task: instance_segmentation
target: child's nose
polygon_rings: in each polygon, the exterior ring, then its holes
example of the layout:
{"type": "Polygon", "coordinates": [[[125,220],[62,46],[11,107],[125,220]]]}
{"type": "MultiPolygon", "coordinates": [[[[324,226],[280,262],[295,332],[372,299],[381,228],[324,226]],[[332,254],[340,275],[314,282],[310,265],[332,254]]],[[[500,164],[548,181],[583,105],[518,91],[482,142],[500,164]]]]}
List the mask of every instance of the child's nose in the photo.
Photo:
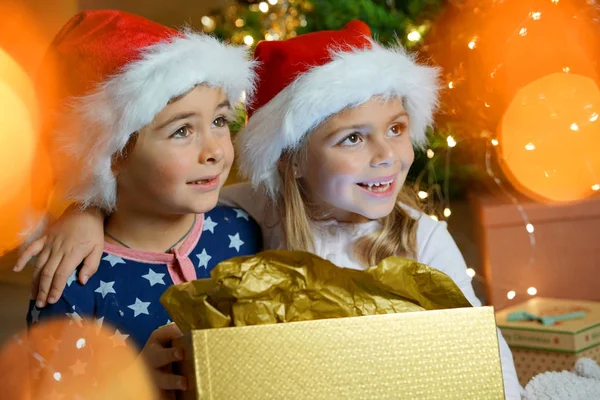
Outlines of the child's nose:
{"type": "Polygon", "coordinates": [[[371,166],[376,167],[382,167],[389,166],[395,164],[396,156],[392,147],[388,144],[383,141],[379,141],[373,144],[373,150],[371,162],[371,166]]]}
{"type": "Polygon", "coordinates": [[[224,152],[223,148],[220,143],[216,138],[210,135],[200,144],[201,150],[200,148],[199,163],[217,163],[221,161],[224,156],[224,152]]]}

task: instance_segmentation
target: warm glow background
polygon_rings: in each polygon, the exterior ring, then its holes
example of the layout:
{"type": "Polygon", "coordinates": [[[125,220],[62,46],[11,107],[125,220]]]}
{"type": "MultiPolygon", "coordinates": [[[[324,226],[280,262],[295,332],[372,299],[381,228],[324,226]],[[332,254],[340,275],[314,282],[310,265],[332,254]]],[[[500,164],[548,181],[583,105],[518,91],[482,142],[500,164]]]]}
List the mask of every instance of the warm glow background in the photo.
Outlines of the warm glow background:
{"type": "Polygon", "coordinates": [[[548,75],[533,82],[518,91],[505,113],[498,134],[502,168],[520,190],[532,197],[542,201],[565,202],[574,201],[588,197],[594,192],[593,187],[600,182],[600,121],[598,121],[600,109],[600,91],[593,79],[575,74],[557,73],[548,75]]]}

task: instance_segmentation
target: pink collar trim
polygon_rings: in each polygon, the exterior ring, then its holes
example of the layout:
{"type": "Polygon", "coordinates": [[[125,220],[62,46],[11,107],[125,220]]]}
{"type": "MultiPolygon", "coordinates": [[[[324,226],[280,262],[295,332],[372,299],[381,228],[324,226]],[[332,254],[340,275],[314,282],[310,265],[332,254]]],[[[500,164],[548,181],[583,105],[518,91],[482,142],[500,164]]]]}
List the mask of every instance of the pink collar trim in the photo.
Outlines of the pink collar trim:
{"type": "MultiPolygon", "coordinates": [[[[103,252],[134,261],[156,264],[167,264],[174,263],[176,259],[175,253],[162,253],[137,250],[105,242],[103,252]]],[[[191,252],[196,246],[200,238],[202,232],[204,220],[204,214],[198,214],[193,229],[176,252],[181,257],[188,257],[191,252]]]]}

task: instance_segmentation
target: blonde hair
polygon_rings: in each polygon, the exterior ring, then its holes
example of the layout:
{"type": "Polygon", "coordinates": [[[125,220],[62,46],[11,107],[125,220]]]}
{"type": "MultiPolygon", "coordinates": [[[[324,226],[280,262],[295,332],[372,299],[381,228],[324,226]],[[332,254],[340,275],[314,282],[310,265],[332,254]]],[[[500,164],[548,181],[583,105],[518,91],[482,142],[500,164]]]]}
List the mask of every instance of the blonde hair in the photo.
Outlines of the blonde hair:
{"type": "MultiPolygon", "coordinates": [[[[288,152],[282,156],[279,170],[282,181],[282,193],[276,202],[282,217],[287,250],[298,251],[315,251],[314,240],[311,229],[311,207],[302,184],[294,174],[294,162],[304,163],[306,158],[306,139],[297,149],[288,152]]],[[[353,251],[355,257],[360,264],[367,267],[377,264],[387,257],[398,255],[416,259],[417,253],[416,232],[418,223],[403,207],[396,203],[392,212],[379,220],[382,226],[380,230],[360,238],[354,242],[353,251]]],[[[400,192],[397,201],[415,209],[419,209],[414,192],[405,185],[400,192]]]]}

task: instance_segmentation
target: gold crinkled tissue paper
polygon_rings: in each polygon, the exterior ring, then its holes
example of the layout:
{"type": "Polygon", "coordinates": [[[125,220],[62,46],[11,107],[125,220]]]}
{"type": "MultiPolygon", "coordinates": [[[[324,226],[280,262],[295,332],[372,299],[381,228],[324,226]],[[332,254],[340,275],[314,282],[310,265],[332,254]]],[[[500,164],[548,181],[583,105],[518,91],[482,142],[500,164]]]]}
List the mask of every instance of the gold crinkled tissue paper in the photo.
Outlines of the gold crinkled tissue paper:
{"type": "Polygon", "coordinates": [[[180,394],[182,399],[458,399],[504,399],[504,394],[494,313],[492,307],[472,307],[453,280],[438,270],[405,258],[391,257],[364,271],[339,268],[330,262],[310,253],[274,250],[221,262],[211,273],[211,279],[198,280],[170,287],[162,296],[161,302],[185,335],[173,343],[184,350],[185,360],[178,365],[178,371],[188,378],[188,390],[180,394]]]}

